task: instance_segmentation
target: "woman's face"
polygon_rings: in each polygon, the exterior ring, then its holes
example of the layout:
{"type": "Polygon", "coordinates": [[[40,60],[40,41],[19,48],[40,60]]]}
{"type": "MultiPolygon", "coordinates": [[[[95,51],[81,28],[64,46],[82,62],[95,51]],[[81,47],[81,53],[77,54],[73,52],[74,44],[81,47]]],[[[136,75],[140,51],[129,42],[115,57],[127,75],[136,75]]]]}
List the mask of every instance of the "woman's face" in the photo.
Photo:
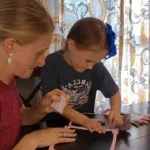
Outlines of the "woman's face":
{"type": "Polygon", "coordinates": [[[30,44],[24,46],[20,45],[16,42],[12,42],[10,47],[12,50],[13,56],[11,57],[12,61],[8,68],[13,75],[22,78],[29,78],[32,74],[34,69],[38,66],[43,66],[45,63],[45,53],[48,48],[49,48],[53,35],[52,33],[50,34],[44,35],[39,38],[40,39],[30,44]]]}

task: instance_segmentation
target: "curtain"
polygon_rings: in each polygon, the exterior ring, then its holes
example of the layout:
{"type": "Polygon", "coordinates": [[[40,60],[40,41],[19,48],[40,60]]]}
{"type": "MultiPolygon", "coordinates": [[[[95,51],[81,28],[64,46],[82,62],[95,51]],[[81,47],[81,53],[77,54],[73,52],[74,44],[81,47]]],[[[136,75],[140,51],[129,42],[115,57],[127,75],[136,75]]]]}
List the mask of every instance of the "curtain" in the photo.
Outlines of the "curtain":
{"type": "MultiPolygon", "coordinates": [[[[119,86],[122,98],[122,104],[126,105],[150,100],[150,38],[150,0],[40,0],[53,17],[55,24],[55,32],[51,47],[47,53],[52,53],[60,49],[62,44],[68,33],[72,25],[79,19],[90,16],[98,18],[112,25],[112,27],[115,32],[117,36],[116,42],[117,50],[117,56],[116,56],[105,61],[104,63],[107,68],[118,85],[119,86]]],[[[100,111],[109,106],[108,102],[98,90],[96,99],[95,112],[100,111]]]]}

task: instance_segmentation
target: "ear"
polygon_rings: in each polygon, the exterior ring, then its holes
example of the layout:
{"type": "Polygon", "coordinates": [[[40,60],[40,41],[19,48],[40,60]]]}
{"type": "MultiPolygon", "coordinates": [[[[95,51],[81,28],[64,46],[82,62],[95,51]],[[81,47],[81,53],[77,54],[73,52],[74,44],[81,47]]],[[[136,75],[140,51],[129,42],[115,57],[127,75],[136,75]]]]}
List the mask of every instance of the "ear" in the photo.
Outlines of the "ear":
{"type": "Polygon", "coordinates": [[[5,40],[3,44],[4,48],[4,50],[7,54],[14,53],[15,50],[14,49],[16,43],[17,43],[15,39],[13,38],[9,38],[5,40]]]}
{"type": "Polygon", "coordinates": [[[74,50],[76,48],[74,40],[70,39],[67,40],[69,50],[74,50]]]}

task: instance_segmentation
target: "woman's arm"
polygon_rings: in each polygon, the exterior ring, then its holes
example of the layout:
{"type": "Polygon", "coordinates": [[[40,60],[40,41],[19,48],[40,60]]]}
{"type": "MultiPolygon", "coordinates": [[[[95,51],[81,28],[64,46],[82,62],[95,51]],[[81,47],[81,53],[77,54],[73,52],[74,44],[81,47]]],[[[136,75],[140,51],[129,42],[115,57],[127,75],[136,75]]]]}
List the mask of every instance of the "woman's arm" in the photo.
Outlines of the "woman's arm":
{"type": "Polygon", "coordinates": [[[24,136],[19,142],[13,149],[14,150],[35,150],[37,148],[36,141],[32,138],[30,137],[32,137],[31,134],[27,134],[29,135],[24,136]]]}
{"type": "Polygon", "coordinates": [[[62,91],[57,89],[54,90],[48,93],[39,101],[35,107],[29,108],[25,108],[23,105],[21,109],[22,125],[30,125],[37,124],[46,114],[51,112],[54,111],[51,107],[50,105],[55,101],[56,102],[60,101],[60,96],[65,96],[67,101],[69,97],[62,91]]]}
{"type": "Polygon", "coordinates": [[[30,107],[27,108],[23,105],[21,109],[21,121],[22,123],[20,124],[25,125],[31,125],[39,123],[39,122],[46,114],[39,112],[41,111],[37,108],[39,107],[34,107],[28,108],[30,107]]]}

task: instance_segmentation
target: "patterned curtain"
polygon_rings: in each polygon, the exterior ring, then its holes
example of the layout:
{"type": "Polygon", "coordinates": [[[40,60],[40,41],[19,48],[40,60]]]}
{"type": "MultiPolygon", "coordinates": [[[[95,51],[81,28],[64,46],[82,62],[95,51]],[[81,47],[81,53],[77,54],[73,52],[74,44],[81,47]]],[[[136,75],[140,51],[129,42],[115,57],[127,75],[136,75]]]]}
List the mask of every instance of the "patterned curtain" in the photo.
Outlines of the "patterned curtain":
{"type": "MultiPolygon", "coordinates": [[[[62,44],[68,33],[72,25],[79,19],[90,16],[98,18],[112,25],[113,29],[117,35],[116,43],[118,52],[116,56],[104,62],[105,65],[120,88],[122,99],[122,104],[127,105],[132,103],[136,103],[150,100],[150,37],[150,0],[41,0],[41,1],[51,14],[54,20],[56,27],[52,45],[48,53],[51,53],[55,51],[60,49],[62,44]]],[[[98,91],[96,101],[95,111],[99,111],[108,107],[108,101],[103,96],[100,91],[98,91]]]]}

